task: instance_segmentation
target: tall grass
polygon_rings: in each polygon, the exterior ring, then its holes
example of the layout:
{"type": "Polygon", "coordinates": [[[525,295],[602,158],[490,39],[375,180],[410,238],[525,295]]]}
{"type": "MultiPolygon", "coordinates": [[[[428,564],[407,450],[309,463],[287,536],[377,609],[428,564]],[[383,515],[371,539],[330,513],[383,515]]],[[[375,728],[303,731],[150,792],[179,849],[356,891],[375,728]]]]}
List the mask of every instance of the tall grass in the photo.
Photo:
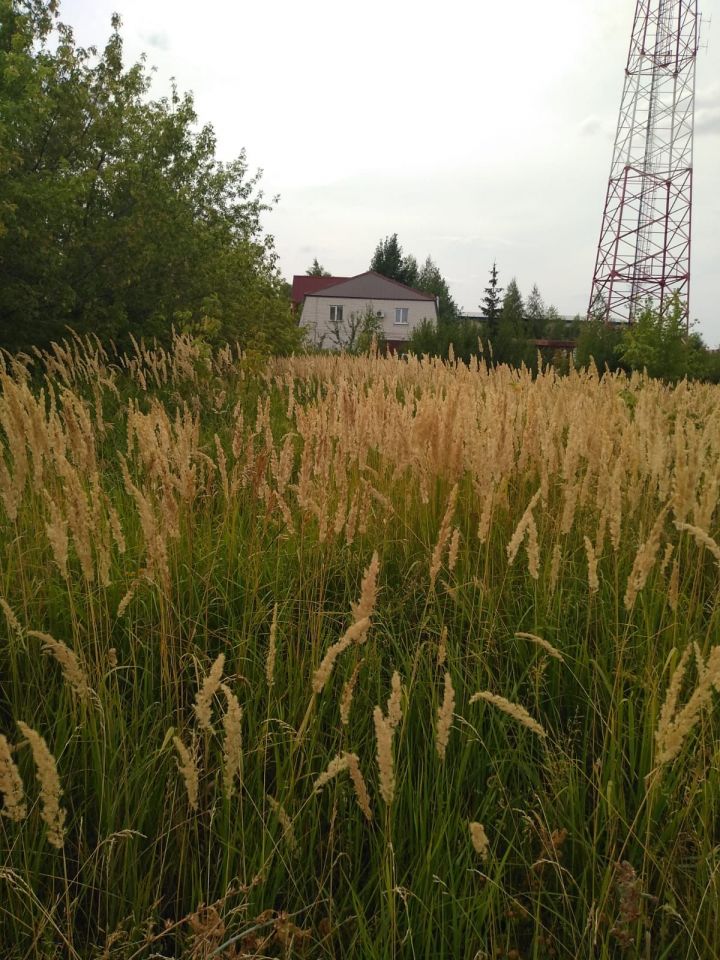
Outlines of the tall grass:
{"type": "Polygon", "coordinates": [[[73,337],[47,354],[4,359],[0,376],[0,803],[0,940],[3,958],[320,957],[712,958],[719,956],[720,774],[718,555],[720,459],[720,394],[716,387],[574,371],[569,377],[432,361],[324,356],[260,362],[229,348],[213,353],[181,336],[170,351],[140,344],[126,357],[73,337]]]}

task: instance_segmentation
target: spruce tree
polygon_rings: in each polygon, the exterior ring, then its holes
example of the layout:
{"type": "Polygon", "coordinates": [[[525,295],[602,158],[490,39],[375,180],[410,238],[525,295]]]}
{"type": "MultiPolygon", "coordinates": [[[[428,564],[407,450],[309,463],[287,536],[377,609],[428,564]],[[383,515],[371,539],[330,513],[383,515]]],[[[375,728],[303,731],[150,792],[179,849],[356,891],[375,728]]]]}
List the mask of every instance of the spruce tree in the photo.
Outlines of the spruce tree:
{"type": "Polygon", "coordinates": [[[404,282],[403,259],[402,248],[399,243],[397,233],[395,233],[378,242],[370,264],[370,269],[390,279],[404,282]]]}
{"type": "Polygon", "coordinates": [[[538,288],[535,283],[525,305],[525,318],[527,325],[527,335],[531,338],[535,339],[543,337],[545,326],[545,317],[546,309],[538,288]]]}
{"type": "Polygon", "coordinates": [[[513,277],[508,285],[503,301],[494,348],[495,356],[498,361],[517,366],[527,358],[527,340],[524,316],[524,303],[516,281],[513,277]]]}
{"type": "Polygon", "coordinates": [[[420,270],[416,259],[411,253],[403,258],[402,263],[400,282],[417,289],[420,270]]]}
{"type": "Polygon", "coordinates": [[[422,292],[435,295],[439,299],[438,319],[442,322],[452,322],[456,320],[459,312],[456,304],[449,290],[448,284],[432,258],[428,256],[420,269],[416,285],[422,292]]]}
{"type": "Polygon", "coordinates": [[[498,270],[494,261],[490,274],[489,286],[485,288],[485,296],[479,306],[483,311],[487,326],[487,331],[488,335],[491,339],[496,336],[498,330],[498,326],[501,310],[501,295],[503,291],[498,285],[498,270]]]}
{"type": "Polygon", "coordinates": [[[378,242],[370,264],[370,269],[388,278],[412,287],[417,287],[420,271],[417,260],[412,254],[404,255],[396,232],[390,236],[378,242]]]}
{"type": "Polygon", "coordinates": [[[319,262],[317,258],[314,258],[312,266],[306,271],[306,276],[317,277],[327,277],[331,276],[330,272],[325,269],[319,262]]]}

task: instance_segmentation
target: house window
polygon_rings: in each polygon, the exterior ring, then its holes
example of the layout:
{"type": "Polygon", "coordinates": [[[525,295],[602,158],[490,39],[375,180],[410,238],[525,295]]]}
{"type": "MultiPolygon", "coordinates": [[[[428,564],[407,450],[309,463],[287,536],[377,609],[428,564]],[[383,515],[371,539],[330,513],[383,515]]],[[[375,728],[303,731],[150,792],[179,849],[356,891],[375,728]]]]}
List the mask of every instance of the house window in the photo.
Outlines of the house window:
{"type": "Polygon", "coordinates": [[[330,323],[342,323],[343,317],[343,305],[330,305],[330,323]]]}
{"type": "Polygon", "coordinates": [[[395,324],[399,324],[408,325],[408,316],[409,308],[405,307],[396,307],[395,310],[395,324]]]}

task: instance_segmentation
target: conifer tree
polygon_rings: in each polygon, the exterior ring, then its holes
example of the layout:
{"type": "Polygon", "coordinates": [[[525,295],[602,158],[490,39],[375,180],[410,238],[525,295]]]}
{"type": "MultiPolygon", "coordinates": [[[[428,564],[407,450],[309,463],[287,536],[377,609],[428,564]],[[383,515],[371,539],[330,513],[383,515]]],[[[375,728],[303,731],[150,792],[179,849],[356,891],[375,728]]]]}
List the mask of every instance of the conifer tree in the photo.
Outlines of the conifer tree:
{"type": "Polygon", "coordinates": [[[525,318],[527,326],[527,333],[530,338],[540,338],[544,335],[545,321],[545,306],[536,283],[533,287],[525,305],[525,318]]]}
{"type": "Polygon", "coordinates": [[[314,258],[312,266],[306,271],[306,276],[317,277],[327,277],[331,276],[330,272],[325,269],[319,262],[317,258],[314,258]]]}
{"type": "Polygon", "coordinates": [[[412,254],[404,255],[402,247],[399,242],[397,232],[378,242],[372,258],[369,269],[391,279],[412,287],[417,287],[420,270],[417,260],[412,254]]]}
{"type": "Polygon", "coordinates": [[[485,288],[485,295],[480,305],[480,309],[483,311],[487,326],[487,332],[490,339],[494,338],[498,331],[498,327],[501,310],[501,296],[503,289],[498,286],[498,270],[494,261],[490,273],[490,279],[488,287],[485,288]]]}
{"type": "Polygon", "coordinates": [[[459,312],[456,304],[449,290],[448,284],[437,265],[429,255],[420,269],[416,284],[417,288],[423,292],[435,295],[439,301],[438,318],[441,322],[451,322],[456,320],[459,312]]]}
{"type": "Polygon", "coordinates": [[[403,252],[398,240],[398,235],[395,233],[378,242],[370,264],[370,270],[377,272],[388,278],[403,282],[403,252]]]}
{"type": "Polygon", "coordinates": [[[527,357],[527,337],[524,316],[524,303],[516,281],[513,277],[508,285],[503,300],[494,348],[496,359],[500,362],[508,363],[517,366],[527,357]]]}

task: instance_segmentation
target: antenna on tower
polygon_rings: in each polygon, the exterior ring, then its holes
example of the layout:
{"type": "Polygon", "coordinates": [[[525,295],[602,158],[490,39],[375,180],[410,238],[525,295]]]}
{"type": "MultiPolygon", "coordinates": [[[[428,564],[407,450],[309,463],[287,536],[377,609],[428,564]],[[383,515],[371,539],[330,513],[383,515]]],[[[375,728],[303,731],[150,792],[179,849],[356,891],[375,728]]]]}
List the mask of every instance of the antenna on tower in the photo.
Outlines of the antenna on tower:
{"type": "Polygon", "coordinates": [[[616,137],[593,279],[588,317],[630,324],[649,298],[662,311],[670,297],[677,292],[683,304],[685,321],[689,323],[691,229],[696,58],[699,47],[700,18],[697,0],[637,0],[616,137]]]}

